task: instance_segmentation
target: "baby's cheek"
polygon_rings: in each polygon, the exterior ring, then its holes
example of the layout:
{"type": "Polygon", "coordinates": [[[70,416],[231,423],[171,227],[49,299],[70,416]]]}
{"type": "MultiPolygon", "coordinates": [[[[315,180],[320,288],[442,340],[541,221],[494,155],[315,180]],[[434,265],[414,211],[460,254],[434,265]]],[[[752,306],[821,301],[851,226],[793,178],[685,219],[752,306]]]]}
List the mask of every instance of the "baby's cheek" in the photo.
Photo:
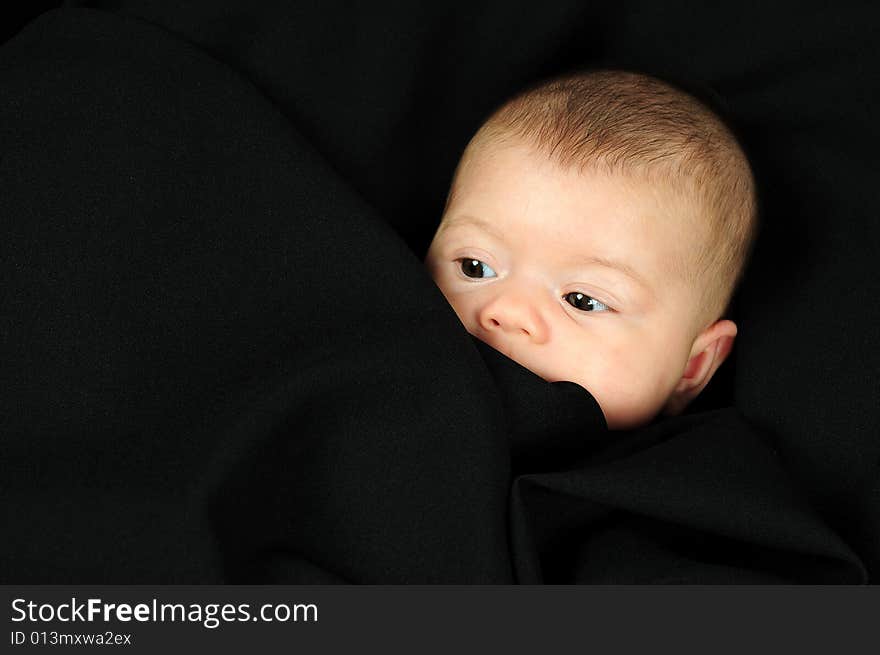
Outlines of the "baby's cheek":
{"type": "Polygon", "coordinates": [[[610,351],[607,357],[595,362],[588,375],[583,379],[582,386],[594,396],[601,408],[611,429],[625,429],[648,422],[659,411],[657,393],[657,381],[651,368],[637,361],[627,353],[619,351],[610,351]]]}

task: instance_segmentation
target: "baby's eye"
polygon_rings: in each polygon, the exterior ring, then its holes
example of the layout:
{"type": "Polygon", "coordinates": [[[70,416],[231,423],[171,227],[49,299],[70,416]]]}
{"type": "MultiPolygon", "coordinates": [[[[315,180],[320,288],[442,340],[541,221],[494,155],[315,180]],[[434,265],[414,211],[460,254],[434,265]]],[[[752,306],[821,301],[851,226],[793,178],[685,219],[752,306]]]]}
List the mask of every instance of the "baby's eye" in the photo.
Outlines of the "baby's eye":
{"type": "Polygon", "coordinates": [[[473,278],[478,278],[497,277],[497,275],[493,269],[479,260],[467,258],[463,258],[459,260],[462,273],[468,277],[473,278]]]}
{"type": "Polygon", "coordinates": [[[580,292],[572,292],[565,295],[564,297],[566,301],[577,309],[584,311],[591,312],[597,311],[610,310],[610,307],[599,301],[587,295],[580,292]]]}

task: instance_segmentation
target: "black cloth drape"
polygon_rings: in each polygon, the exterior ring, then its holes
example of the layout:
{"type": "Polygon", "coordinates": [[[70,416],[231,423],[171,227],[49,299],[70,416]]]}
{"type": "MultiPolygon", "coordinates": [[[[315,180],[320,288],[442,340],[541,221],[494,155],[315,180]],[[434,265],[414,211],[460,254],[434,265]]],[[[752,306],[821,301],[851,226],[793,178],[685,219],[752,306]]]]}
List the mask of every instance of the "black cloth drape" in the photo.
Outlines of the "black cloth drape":
{"type": "Polygon", "coordinates": [[[246,3],[228,1],[79,3],[41,15],[0,47],[0,503],[5,537],[0,548],[0,582],[9,583],[861,583],[875,581],[880,563],[880,422],[876,333],[876,200],[872,195],[878,67],[868,10],[861,5],[823,9],[794,5],[694,8],[688,3],[451,3],[423,4],[246,3]],[[540,77],[585,65],[619,65],[687,81],[718,99],[751,154],[762,191],[763,231],[732,315],[741,330],[732,359],[688,413],[629,432],[608,432],[595,399],[573,383],[547,383],[466,333],[419,261],[436,225],[457,155],[485,114],[512,91],[540,77]]]}

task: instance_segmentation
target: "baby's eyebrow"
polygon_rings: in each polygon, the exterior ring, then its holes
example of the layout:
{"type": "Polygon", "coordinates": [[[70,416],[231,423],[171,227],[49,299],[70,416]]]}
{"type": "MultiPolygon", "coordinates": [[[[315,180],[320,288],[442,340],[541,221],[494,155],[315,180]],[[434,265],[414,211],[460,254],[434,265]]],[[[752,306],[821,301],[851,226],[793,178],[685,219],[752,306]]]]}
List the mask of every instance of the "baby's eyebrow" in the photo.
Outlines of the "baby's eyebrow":
{"type": "Polygon", "coordinates": [[[462,227],[471,226],[482,230],[497,240],[503,242],[504,238],[498,228],[488,221],[475,216],[465,215],[456,215],[456,216],[443,220],[440,230],[441,231],[454,227],[462,227]]]}
{"type": "Polygon", "coordinates": [[[635,282],[649,292],[651,291],[651,287],[644,276],[628,264],[622,261],[612,259],[596,255],[591,255],[574,258],[572,262],[575,266],[580,265],[596,265],[615,270],[629,277],[635,282]]]}

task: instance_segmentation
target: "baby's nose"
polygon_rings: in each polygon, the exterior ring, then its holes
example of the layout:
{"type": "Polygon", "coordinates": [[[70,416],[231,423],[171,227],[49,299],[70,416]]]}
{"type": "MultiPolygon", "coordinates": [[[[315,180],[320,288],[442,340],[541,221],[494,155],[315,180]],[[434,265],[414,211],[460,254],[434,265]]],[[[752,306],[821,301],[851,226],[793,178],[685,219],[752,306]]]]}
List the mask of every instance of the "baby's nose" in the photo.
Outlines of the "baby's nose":
{"type": "Polygon", "coordinates": [[[549,327],[539,308],[525,295],[508,293],[497,297],[487,304],[480,310],[478,318],[481,327],[488,333],[502,334],[509,338],[523,336],[536,343],[545,343],[549,337],[549,327]]]}

